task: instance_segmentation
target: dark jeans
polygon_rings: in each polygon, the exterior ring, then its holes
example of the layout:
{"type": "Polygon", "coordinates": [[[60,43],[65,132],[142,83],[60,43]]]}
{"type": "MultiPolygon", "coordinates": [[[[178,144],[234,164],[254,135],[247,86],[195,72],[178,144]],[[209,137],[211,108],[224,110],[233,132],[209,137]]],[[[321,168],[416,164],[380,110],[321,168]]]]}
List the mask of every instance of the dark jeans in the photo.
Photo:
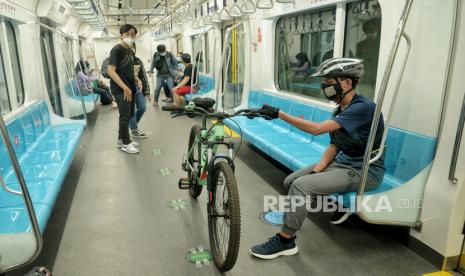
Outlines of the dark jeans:
{"type": "Polygon", "coordinates": [[[127,145],[127,144],[131,143],[129,132],[129,124],[130,120],[134,113],[135,105],[135,93],[132,94],[132,102],[127,102],[124,98],[124,93],[113,93],[119,110],[119,130],[118,139],[122,140],[123,144],[127,145]]]}
{"type": "Polygon", "coordinates": [[[133,96],[134,97],[133,101],[135,101],[136,109],[130,121],[130,126],[131,130],[135,130],[138,129],[138,124],[139,122],[146,110],[146,98],[142,91],[138,90],[133,96]]]}
{"type": "Polygon", "coordinates": [[[102,105],[108,105],[112,103],[112,98],[110,92],[105,89],[103,89],[99,87],[100,88],[93,88],[93,92],[99,95],[100,95],[100,101],[102,105]]]}
{"type": "MultiPolygon", "coordinates": [[[[166,97],[167,98],[171,98],[171,92],[168,86],[166,80],[163,84],[163,87],[164,93],[166,97]]],[[[177,83],[174,83],[174,87],[176,84],[177,83]]]]}
{"type": "Polygon", "coordinates": [[[154,92],[154,102],[158,102],[160,91],[166,80],[166,85],[169,91],[174,87],[174,81],[171,75],[157,75],[155,91],[154,92]]]}

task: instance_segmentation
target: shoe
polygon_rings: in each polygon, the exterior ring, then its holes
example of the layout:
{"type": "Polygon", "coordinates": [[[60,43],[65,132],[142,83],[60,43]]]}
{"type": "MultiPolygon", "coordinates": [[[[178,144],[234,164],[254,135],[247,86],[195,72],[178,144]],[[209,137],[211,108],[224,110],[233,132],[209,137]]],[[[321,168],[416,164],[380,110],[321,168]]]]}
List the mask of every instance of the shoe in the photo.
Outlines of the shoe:
{"type": "Polygon", "coordinates": [[[295,236],[290,243],[286,244],[282,242],[278,234],[277,234],[271,238],[266,242],[262,244],[254,246],[250,249],[251,254],[258,258],[265,259],[274,259],[280,256],[290,256],[294,255],[298,253],[298,248],[295,243],[295,236]]]}
{"type": "Polygon", "coordinates": [[[334,225],[340,224],[347,220],[352,213],[350,212],[348,212],[336,211],[331,218],[330,221],[331,224],[336,224],[334,225]]]}
{"type": "Polygon", "coordinates": [[[163,99],[160,101],[165,102],[169,99],[167,98],[163,99]]]}
{"type": "MultiPolygon", "coordinates": [[[[121,148],[124,144],[123,143],[121,139],[120,138],[117,142],[117,146],[121,148]]],[[[141,145],[137,142],[131,142],[130,144],[135,147],[136,147],[136,148],[140,146],[141,145]]]]}
{"type": "Polygon", "coordinates": [[[167,98],[166,101],[168,103],[172,103],[173,101],[173,99],[171,98],[167,98]]]}
{"type": "Polygon", "coordinates": [[[147,138],[146,134],[145,134],[142,132],[138,130],[134,130],[133,132],[132,130],[132,137],[134,138],[141,139],[145,139],[147,138]]]}
{"type": "Polygon", "coordinates": [[[158,106],[158,102],[156,101],[154,101],[153,104],[154,107],[157,107],[158,106]]]}
{"type": "Polygon", "coordinates": [[[119,148],[124,152],[131,154],[138,154],[140,152],[139,149],[136,148],[133,144],[134,143],[129,143],[131,144],[123,145],[119,148]]]}

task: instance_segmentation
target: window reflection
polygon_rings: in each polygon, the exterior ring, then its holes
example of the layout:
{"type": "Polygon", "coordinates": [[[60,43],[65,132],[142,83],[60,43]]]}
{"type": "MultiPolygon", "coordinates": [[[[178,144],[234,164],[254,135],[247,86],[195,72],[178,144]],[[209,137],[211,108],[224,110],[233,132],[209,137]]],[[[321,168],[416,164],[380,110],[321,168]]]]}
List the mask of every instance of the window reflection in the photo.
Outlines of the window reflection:
{"type": "Polygon", "coordinates": [[[279,89],[327,101],[320,91],[319,79],[311,76],[322,61],[333,57],[334,53],[335,8],[326,9],[282,18],[277,21],[276,32],[277,42],[276,46],[277,60],[275,66],[276,84],[279,89]]]}
{"type": "Polygon", "coordinates": [[[358,92],[372,99],[374,98],[375,92],[379,54],[381,26],[381,10],[380,6],[376,0],[369,1],[359,1],[347,4],[347,16],[344,53],[344,57],[356,57],[364,60],[365,69],[365,73],[358,88],[358,92]]]}

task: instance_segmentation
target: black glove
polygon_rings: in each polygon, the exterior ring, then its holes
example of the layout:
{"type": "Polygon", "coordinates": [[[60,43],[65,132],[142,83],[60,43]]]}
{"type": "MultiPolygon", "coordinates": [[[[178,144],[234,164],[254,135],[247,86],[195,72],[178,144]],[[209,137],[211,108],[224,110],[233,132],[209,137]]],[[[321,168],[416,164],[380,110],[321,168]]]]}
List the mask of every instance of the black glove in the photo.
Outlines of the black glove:
{"type": "Polygon", "coordinates": [[[265,104],[265,105],[262,106],[261,110],[259,110],[259,114],[263,116],[267,120],[275,119],[279,118],[279,113],[280,109],[265,104]]]}

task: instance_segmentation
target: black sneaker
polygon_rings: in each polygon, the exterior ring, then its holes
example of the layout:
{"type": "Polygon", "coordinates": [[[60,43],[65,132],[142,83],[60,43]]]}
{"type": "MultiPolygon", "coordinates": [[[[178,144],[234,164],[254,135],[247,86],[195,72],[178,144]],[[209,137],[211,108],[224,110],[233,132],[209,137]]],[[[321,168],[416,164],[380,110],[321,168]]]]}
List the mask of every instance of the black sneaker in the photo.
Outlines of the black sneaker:
{"type": "Polygon", "coordinates": [[[277,234],[271,238],[265,243],[254,246],[250,249],[251,254],[259,258],[264,259],[274,259],[280,256],[289,256],[294,255],[298,253],[298,248],[295,243],[295,238],[293,238],[291,242],[287,243],[283,243],[280,238],[277,234]]]}
{"type": "Polygon", "coordinates": [[[353,213],[349,212],[336,211],[333,215],[330,220],[330,223],[335,224],[340,224],[347,220],[350,216],[353,213]]]}
{"type": "Polygon", "coordinates": [[[138,130],[134,130],[133,132],[132,130],[132,137],[134,138],[141,139],[145,139],[147,138],[146,134],[145,134],[142,132],[138,130]]]}

